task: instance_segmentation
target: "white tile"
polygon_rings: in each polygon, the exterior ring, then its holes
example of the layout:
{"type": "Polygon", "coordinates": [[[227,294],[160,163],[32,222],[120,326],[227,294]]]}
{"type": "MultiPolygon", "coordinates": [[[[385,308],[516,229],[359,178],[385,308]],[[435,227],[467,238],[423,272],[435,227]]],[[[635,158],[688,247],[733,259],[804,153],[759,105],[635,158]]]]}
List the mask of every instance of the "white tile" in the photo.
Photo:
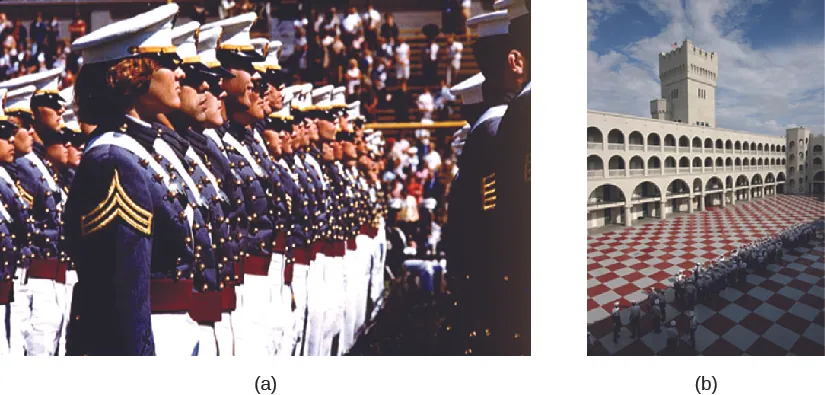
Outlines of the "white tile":
{"type": "Polygon", "coordinates": [[[725,340],[737,347],[744,352],[753,345],[753,344],[760,336],[745,328],[737,324],[722,336],[725,340]]]}
{"type": "Polygon", "coordinates": [[[786,276],[782,274],[775,274],[770,277],[771,280],[781,284],[786,285],[793,280],[791,277],[786,276]]]}
{"type": "Polygon", "coordinates": [[[767,303],[764,303],[754,310],[754,314],[755,313],[775,323],[785,312],[772,305],[767,303]]]}
{"type": "Polygon", "coordinates": [[[696,351],[702,352],[709,346],[715,342],[719,337],[718,335],[703,326],[699,326],[696,331],[696,351]]]}
{"type": "Polygon", "coordinates": [[[658,353],[666,348],[667,344],[667,337],[663,329],[661,333],[650,332],[650,333],[642,337],[642,342],[646,345],[656,353],[658,353]]]}
{"type": "Polygon", "coordinates": [[[628,267],[624,268],[614,271],[614,275],[615,274],[621,277],[632,273],[636,271],[635,270],[630,268],[626,268],[628,267]]]}
{"type": "Polygon", "coordinates": [[[615,289],[624,285],[628,283],[628,281],[620,277],[604,283],[604,285],[611,289],[615,289]]]}
{"type": "Polygon", "coordinates": [[[809,321],[813,321],[816,317],[820,310],[818,310],[808,305],[803,303],[797,302],[789,309],[789,312],[799,317],[809,321]]]}
{"type": "Polygon", "coordinates": [[[775,324],[762,336],[788,351],[798,340],[800,336],[792,331],[777,324],[775,324]]]}
{"type": "Polygon", "coordinates": [[[592,324],[592,323],[600,321],[609,317],[610,315],[606,310],[600,307],[594,309],[587,312],[587,320],[588,324],[592,324]]]}
{"type": "Polygon", "coordinates": [[[609,270],[603,267],[596,269],[587,272],[591,275],[595,277],[597,277],[601,276],[610,272],[609,270]]]}
{"type": "Polygon", "coordinates": [[[643,277],[633,282],[633,284],[642,289],[646,288],[655,283],[656,282],[648,277],[643,277]]]}
{"type": "Polygon", "coordinates": [[[751,296],[764,302],[770,298],[774,293],[774,292],[761,287],[754,287],[746,293],[751,296]]]}
{"type": "Polygon", "coordinates": [[[797,289],[790,287],[786,286],[779,290],[778,294],[782,295],[796,301],[797,300],[802,297],[805,293],[797,289]]]}
{"type": "Polygon", "coordinates": [[[822,326],[815,324],[811,324],[805,332],[804,335],[807,338],[822,345],[825,344],[825,331],[822,326]]]}
{"type": "Polygon", "coordinates": [[[725,317],[736,323],[740,322],[751,312],[733,302],[718,312],[725,317]]]}
{"type": "Polygon", "coordinates": [[[601,306],[614,301],[620,298],[618,294],[612,291],[608,291],[592,298],[595,302],[601,306]]]}

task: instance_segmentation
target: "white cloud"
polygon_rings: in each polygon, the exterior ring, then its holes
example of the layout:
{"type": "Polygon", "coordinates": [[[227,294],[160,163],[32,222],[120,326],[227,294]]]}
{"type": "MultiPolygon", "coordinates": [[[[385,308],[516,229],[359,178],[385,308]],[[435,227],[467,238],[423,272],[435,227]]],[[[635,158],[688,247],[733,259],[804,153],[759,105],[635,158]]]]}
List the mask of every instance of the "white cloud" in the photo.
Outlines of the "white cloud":
{"type": "MultiPolygon", "coordinates": [[[[747,13],[755,5],[766,0],[726,0],[714,2],[698,0],[664,0],[644,0],[640,6],[664,25],[658,35],[641,39],[624,47],[603,55],[588,50],[588,108],[593,109],[649,117],[649,101],[660,96],[658,73],[658,53],[670,50],[673,42],[680,43],[687,37],[698,47],[717,53],[719,57],[719,76],[717,90],[717,126],[727,128],[782,136],[787,125],[804,125],[816,133],[825,132],[825,81],[822,71],[825,67],[825,43],[791,43],[771,48],[753,48],[742,29],[745,23],[753,23],[753,17],[747,13]]],[[[591,39],[591,16],[604,17],[606,7],[596,7],[598,11],[592,13],[588,2],[588,43],[591,39]]]]}
{"type": "Polygon", "coordinates": [[[617,0],[588,0],[587,6],[588,14],[588,44],[594,39],[599,23],[610,16],[619,13],[622,9],[617,0]]]}

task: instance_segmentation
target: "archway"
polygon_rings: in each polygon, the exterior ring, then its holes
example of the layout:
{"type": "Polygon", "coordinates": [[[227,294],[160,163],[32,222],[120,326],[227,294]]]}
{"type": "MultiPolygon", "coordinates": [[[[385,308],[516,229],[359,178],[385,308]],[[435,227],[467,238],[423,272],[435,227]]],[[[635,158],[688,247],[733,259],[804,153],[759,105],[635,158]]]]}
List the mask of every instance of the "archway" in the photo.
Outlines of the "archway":
{"type": "Polygon", "coordinates": [[[666,198],[669,202],[666,206],[667,213],[675,213],[692,211],[690,208],[690,189],[686,181],[682,179],[675,179],[667,186],[666,193],[666,198]]]}
{"type": "Polygon", "coordinates": [[[639,156],[635,156],[630,159],[629,164],[629,170],[630,176],[641,176],[645,175],[644,160],[639,156]]]}
{"type": "Polygon", "coordinates": [[[630,150],[635,150],[640,151],[644,150],[644,138],[642,134],[638,131],[633,131],[629,136],[629,142],[630,150]]]}
{"type": "Polygon", "coordinates": [[[735,184],[735,191],[736,201],[745,200],[749,197],[749,190],[750,184],[747,176],[741,175],[737,177],[735,184]]]}
{"type": "Polygon", "coordinates": [[[609,168],[609,175],[612,177],[621,177],[625,176],[625,162],[623,158],[619,155],[615,155],[611,157],[608,164],[609,168]]]}
{"type": "Polygon", "coordinates": [[[663,218],[663,214],[661,210],[661,192],[655,184],[649,181],[644,181],[634,188],[631,198],[632,210],[631,208],[632,220],[651,218],[663,218]]]}
{"type": "Polygon", "coordinates": [[[604,165],[603,161],[601,157],[597,155],[591,155],[587,157],[587,164],[588,178],[597,177],[604,177],[604,165]]]}
{"type": "Polygon", "coordinates": [[[724,198],[724,189],[723,184],[721,179],[713,175],[707,182],[705,188],[705,199],[704,203],[705,209],[724,206],[723,200],[724,198]]]}
{"type": "Polygon", "coordinates": [[[588,196],[588,228],[593,228],[616,224],[625,224],[626,221],[624,209],[626,200],[624,195],[620,188],[612,184],[602,184],[594,189],[588,196]]]}
{"type": "Polygon", "coordinates": [[[649,158],[647,167],[648,169],[648,173],[652,175],[657,175],[661,174],[661,161],[658,157],[654,155],[649,158]]]}
{"type": "Polygon", "coordinates": [[[660,136],[656,133],[650,133],[648,136],[647,141],[648,149],[651,150],[656,149],[654,150],[659,150],[661,145],[661,140],[660,136]]]}
{"type": "Polygon", "coordinates": [[[763,189],[762,176],[759,174],[755,174],[751,180],[750,196],[753,198],[759,198],[763,196],[763,189]]]}
{"type": "Polygon", "coordinates": [[[785,193],[785,185],[784,185],[786,180],[785,175],[783,172],[779,172],[776,177],[776,193],[778,194],[785,193]]]}
{"type": "Polygon", "coordinates": [[[812,183],[812,192],[815,196],[821,200],[825,200],[825,171],[819,171],[814,175],[812,183]]]}
{"type": "Polygon", "coordinates": [[[608,145],[609,149],[614,150],[624,150],[625,146],[625,137],[622,131],[618,129],[612,129],[608,134],[608,145]]]}

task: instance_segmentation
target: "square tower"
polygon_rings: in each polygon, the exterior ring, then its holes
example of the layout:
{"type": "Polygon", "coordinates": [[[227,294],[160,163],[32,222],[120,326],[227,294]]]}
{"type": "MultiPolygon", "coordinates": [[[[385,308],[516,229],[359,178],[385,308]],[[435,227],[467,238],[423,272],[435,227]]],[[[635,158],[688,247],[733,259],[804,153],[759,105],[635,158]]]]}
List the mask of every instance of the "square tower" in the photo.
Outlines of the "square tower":
{"type": "Polygon", "coordinates": [[[667,100],[668,113],[667,120],[701,126],[715,127],[715,92],[718,69],[718,56],[713,52],[708,52],[694,46],[690,40],[684,40],[682,45],[659,55],[659,63],[661,87],[661,97],[667,100]]]}

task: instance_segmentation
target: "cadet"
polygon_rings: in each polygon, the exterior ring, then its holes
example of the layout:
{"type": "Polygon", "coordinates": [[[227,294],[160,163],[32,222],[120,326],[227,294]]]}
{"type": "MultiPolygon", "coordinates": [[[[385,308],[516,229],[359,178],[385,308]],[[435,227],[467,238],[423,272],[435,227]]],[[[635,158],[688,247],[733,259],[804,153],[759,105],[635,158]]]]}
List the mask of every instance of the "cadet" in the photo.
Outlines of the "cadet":
{"type": "Polygon", "coordinates": [[[619,338],[622,325],[620,313],[620,308],[619,303],[617,300],[614,304],[614,307],[611,314],[613,326],[613,339],[614,343],[617,343],[619,338]]]}
{"type": "Polygon", "coordinates": [[[520,93],[509,103],[508,108],[499,125],[494,144],[500,154],[496,156],[495,168],[496,194],[496,224],[493,228],[499,231],[496,240],[499,252],[508,263],[509,272],[503,275],[508,277],[507,287],[500,292],[498,300],[504,305],[517,307],[503,310],[511,316],[501,321],[514,324],[513,337],[516,341],[518,353],[529,354],[530,344],[530,187],[530,82],[530,0],[502,0],[495,3],[496,9],[507,8],[510,22],[508,35],[512,44],[508,57],[508,69],[516,75],[521,86],[520,93]]]}
{"type": "Polygon", "coordinates": [[[71,47],[82,52],[84,60],[75,88],[80,122],[96,125],[75,176],[71,191],[84,198],[69,199],[66,210],[66,237],[69,253],[76,264],[79,278],[74,297],[67,346],[69,355],[197,355],[199,351],[199,327],[190,317],[193,304],[194,277],[202,268],[196,256],[193,231],[193,209],[179,177],[156,149],[157,128],[148,123],[160,114],[179,110],[181,101],[176,92],[178,80],[186,76],[179,69],[180,62],[171,43],[171,24],[178,10],[177,4],[167,4],[95,31],[75,41],[71,47]]]}
{"type": "Polygon", "coordinates": [[[216,51],[217,58],[236,78],[223,80],[222,87],[227,95],[222,99],[227,122],[215,131],[221,136],[229,159],[239,178],[244,197],[247,220],[243,225],[248,230],[241,239],[240,249],[242,253],[241,264],[236,268],[238,301],[233,320],[235,339],[235,350],[237,355],[275,355],[274,326],[272,320],[270,294],[271,286],[268,277],[273,256],[272,251],[273,230],[271,197],[272,182],[260,159],[255,154],[259,148],[252,129],[253,125],[264,118],[263,105],[260,97],[254,89],[253,79],[257,77],[252,63],[265,60],[250,43],[249,31],[256,18],[255,13],[248,13],[207,25],[203,28],[223,27],[223,38],[216,51]]]}
{"type": "MultiPolygon", "coordinates": [[[[68,266],[61,240],[62,232],[62,213],[66,198],[62,182],[47,155],[41,134],[56,133],[61,129],[62,101],[56,90],[60,69],[30,75],[5,82],[0,87],[8,86],[11,90],[26,86],[34,90],[29,103],[18,102],[5,110],[8,115],[15,115],[24,128],[30,125],[34,130],[31,151],[17,153],[15,163],[16,182],[21,194],[29,201],[35,222],[35,231],[32,241],[36,246],[37,256],[33,257],[23,280],[26,285],[15,298],[15,303],[19,309],[17,317],[25,317],[25,324],[19,323],[19,328],[23,329],[27,355],[57,355],[62,335],[62,323],[65,318],[66,275],[68,266]]],[[[66,155],[62,144],[52,151],[60,155],[66,155]]]]}

